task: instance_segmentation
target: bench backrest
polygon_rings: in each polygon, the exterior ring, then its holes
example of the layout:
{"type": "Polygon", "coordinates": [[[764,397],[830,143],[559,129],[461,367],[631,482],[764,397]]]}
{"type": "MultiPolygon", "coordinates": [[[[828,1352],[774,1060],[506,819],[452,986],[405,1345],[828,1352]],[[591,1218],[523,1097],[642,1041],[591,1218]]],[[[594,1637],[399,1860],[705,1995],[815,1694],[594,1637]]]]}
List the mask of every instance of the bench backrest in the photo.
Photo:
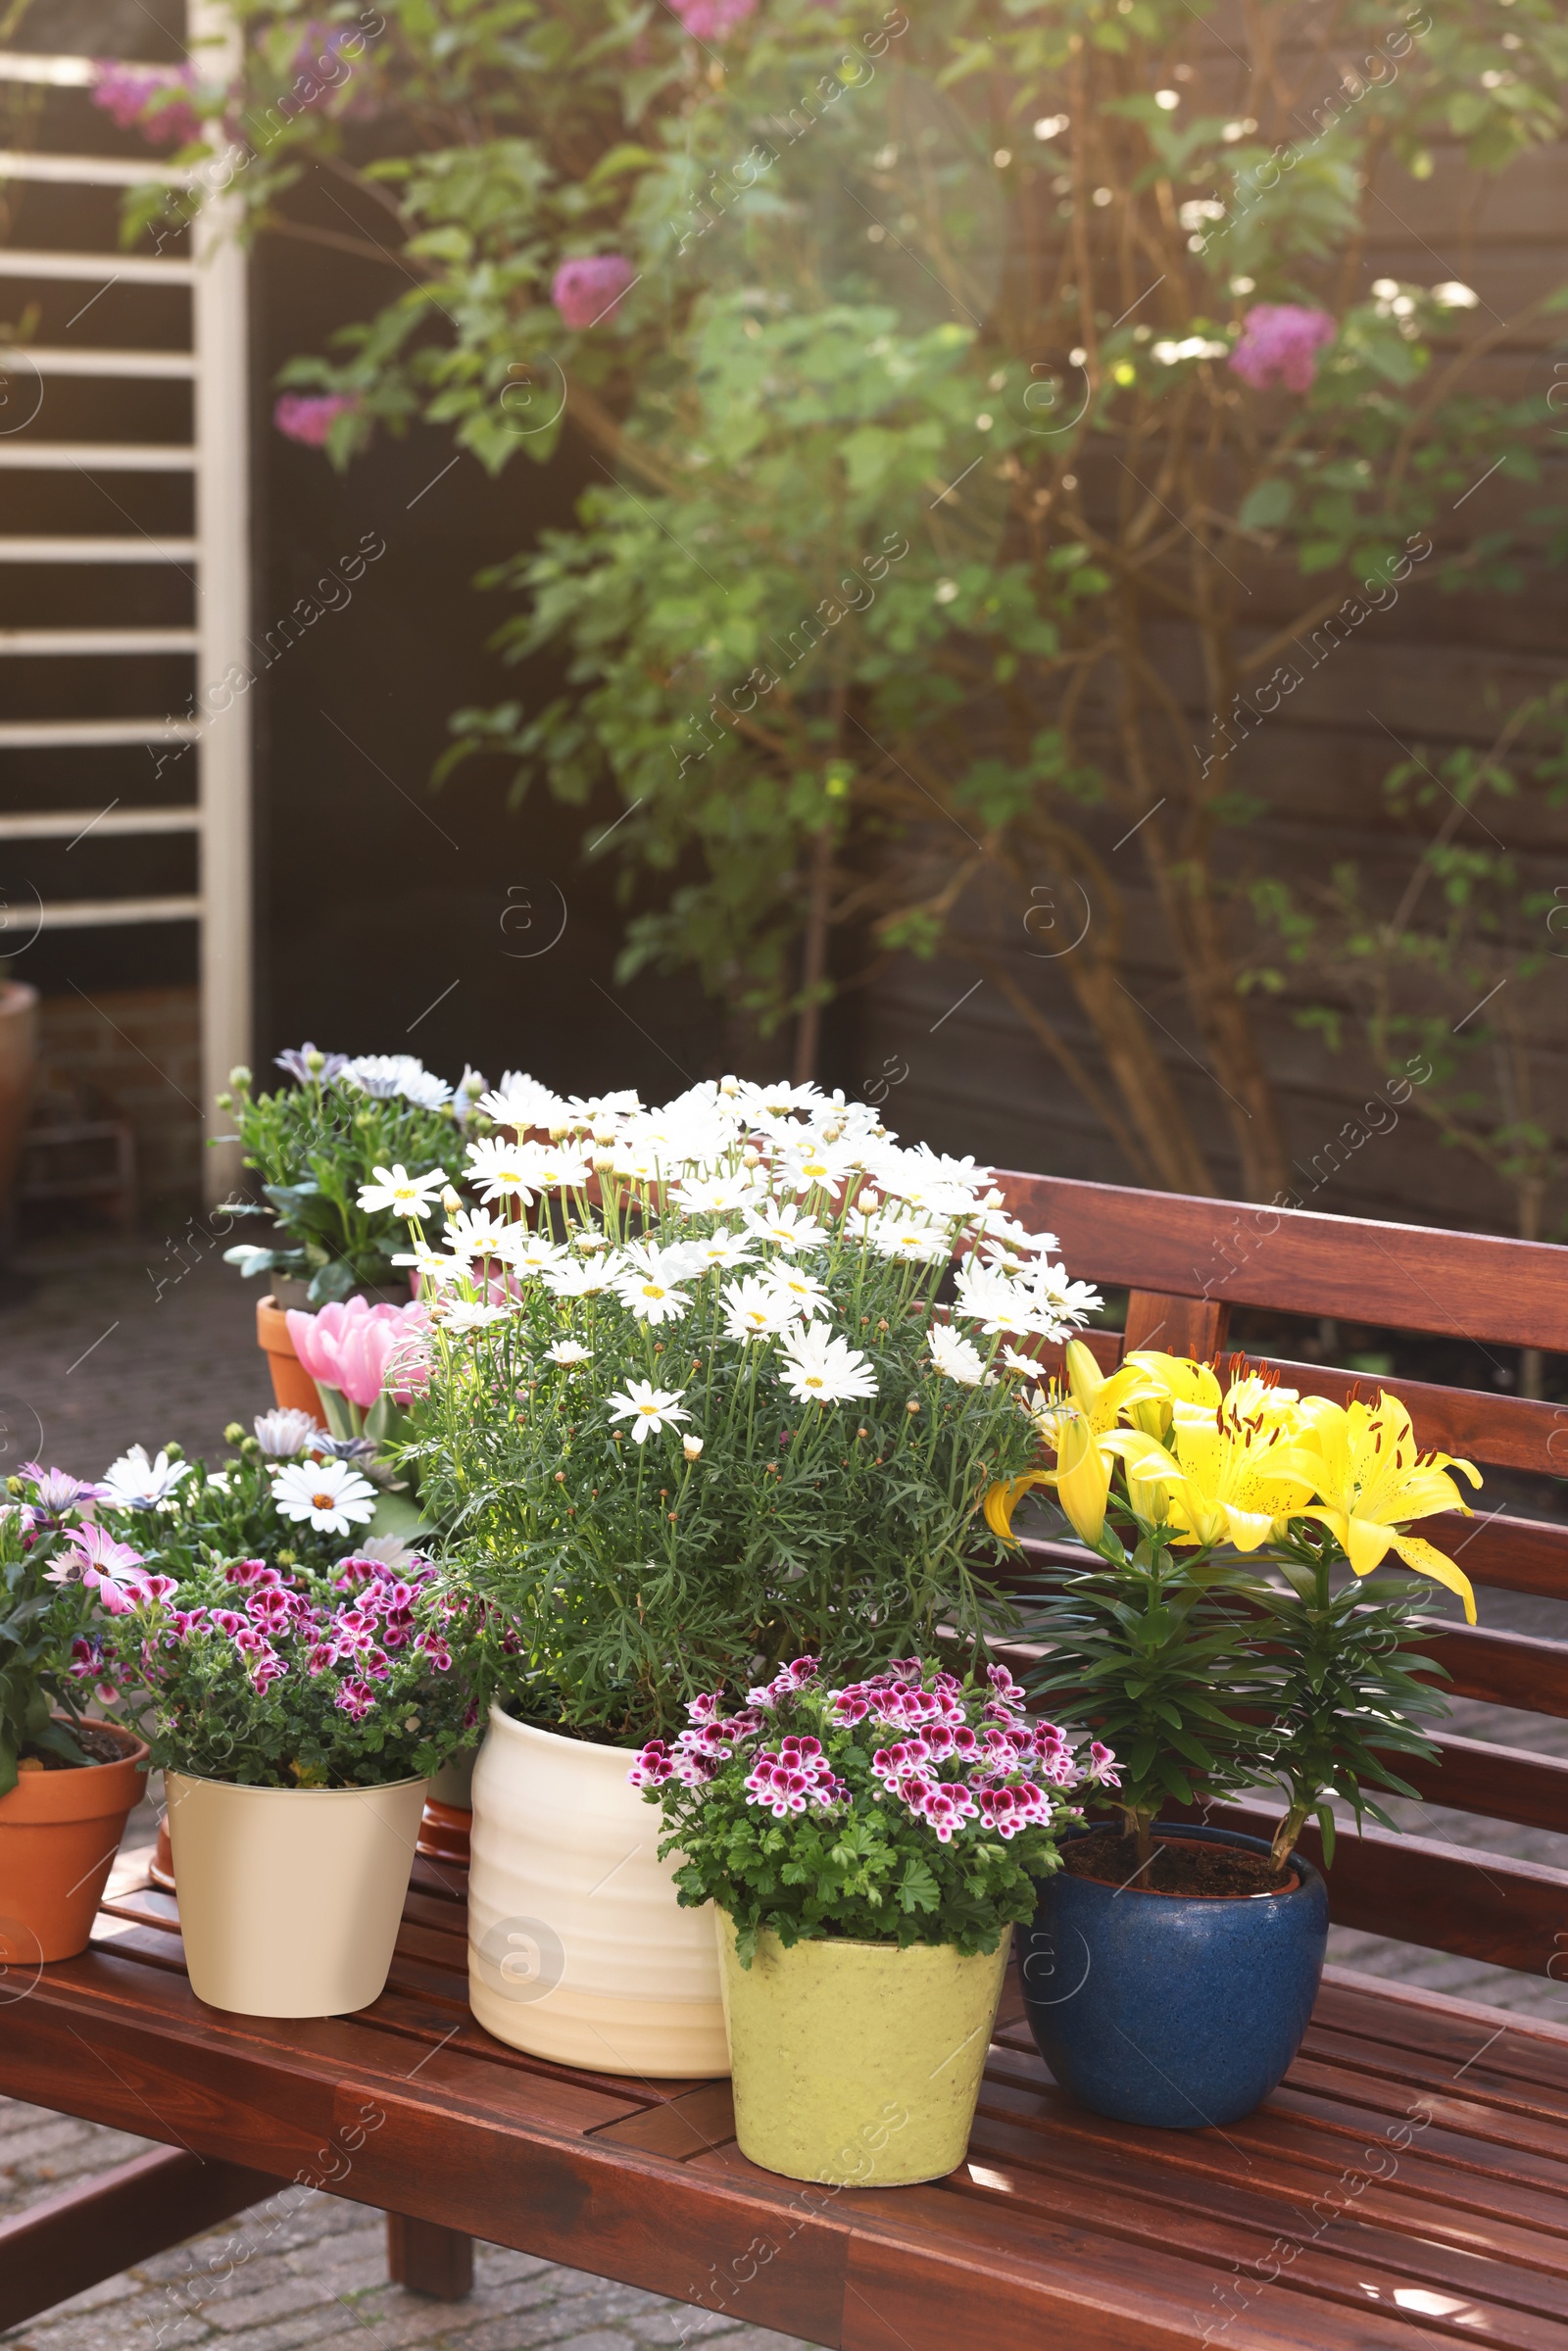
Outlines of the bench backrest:
{"type": "MultiPolygon", "coordinates": [[[[1107,1368],[1130,1348],[1151,1347],[1206,1359],[1227,1347],[1230,1309],[1243,1305],[1568,1355],[1568,1249],[1545,1245],[1007,1172],[998,1176],[1009,1209],[1032,1229],[1056,1233],[1070,1275],[1131,1292],[1125,1333],[1092,1333],[1094,1350],[1107,1368]]],[[[1568,1834],[1568,1761],[1439,1731],[1440,1763],[1403,1767],[1425,1803],[1478,1816],[1475,1851],[1438,1836],[1394,1837],[1374,1829],[1339,1838],[1328,1886],[1336,1923],[1568,1982],[1568,1872],[1489,1852],[1488,1820],[1568,1834]]],[[[1481,1626],[1446,1628],[1424,1644],[1450,1674],[1449,1693],[1547,1717],[1568,1718],[1568,1643],[1487,1630],[1486,1588],[1568,1599],[1568,1526],[1528,1519],[1482,1490],[1473,1516],[1429,1520],[1421,1530],[1461,1562],[1478,1591],[1481,1626]]],[[[1568,1405],[1396,1378],[1385,1383],[1407,1403],[1421,1446],[1467,1456],[1480,1467],[1568,1477],[1568,1405]]],[[[1380,1385],[1364,1373],[1271,1358],[1289,1386],[1343,1400],[1380,1385]]],[[[1214,1816],[1262,1830],[1268,1815],[1237,1806],[1214,1816]]],[[[1315,1831],[1302,1843],[1316,1859],[1315,1831]]]]}

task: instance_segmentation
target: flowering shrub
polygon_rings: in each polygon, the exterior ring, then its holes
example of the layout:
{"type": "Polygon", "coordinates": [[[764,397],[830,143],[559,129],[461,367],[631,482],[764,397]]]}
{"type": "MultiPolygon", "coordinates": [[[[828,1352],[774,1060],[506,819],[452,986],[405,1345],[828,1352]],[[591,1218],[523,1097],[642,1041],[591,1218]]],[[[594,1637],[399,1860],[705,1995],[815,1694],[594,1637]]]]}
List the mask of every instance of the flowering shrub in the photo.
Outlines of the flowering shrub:
{"type": "Polygon", "coordinates": [[[122,1594],[140,1580],[135,1553],[84,1519],[84,1513],[101,1497],[101,1487],[30,1461],[6,1481],[7,1499],[0,1503],[0,1797],[15,1788],[20,1760],[53,1754],[78,1766],[88,1760],[68,1728],[51,1719],[57,1712],[79,1721],[84,1693],[80,1687],[89,1632],[104,1610],[127,1605],[122,1594]]]}
{"type": "Polygon", "coordinates": [[[446,1592],[429,1563],[415,1559],[399,1572],[373,1559],[351,1555],[326,1572],[269,1565],[260,1557],[195,1564],[177,1583],[161,1576],[136,1590],[100,1638],[130,1707],[151,1706],[153,1763],[209,1779],[270,1788],[369,1785],[433,1773],[468,1739],[479,1716],[471,1676],[477,1653],[478,1615],[446,1592]]]}
{"type": "Polygon", "coordinates": [[[1256,390],[1279,384],[1296,393],[1309,392],[1315,380],[1318,351],[1334,342],[1338,329],[1336,319],[1327,312],[1296,304],[1257,304],[1245,313],[1242,335],[1230,352],[1228,363],[1233,371],[1256,390]]]}
{"type": "Polygon", "coordinates": [[[565,261],[557,271],[552,286],[552,299],[564,325],[580,331],[598,323],[616,305],[637,274],[623,256],[609,254],[565,261]]]}
{"type": "Polygon", "coordinates": [[[194,67],[138,67],[108,58],[95,64],[91,103],[107,113],[119,128],[137,128],[150,144],[183,147],[199,137],[204,123],[195,104],[199,88],[194,67]]]}
{"type": "Polygon", "coordinates": [[[979,1512],[991,1483],[1023,1473],[1039,1441],[1017,1397],[1039,1366],[1004,1336],[1060,1337],[1098,1302],[1050,1259],[1054,1236],[1028,1232],[1004,1212],[987,1168],[899,1145],[871,1110],[806,1087],[704,1083],[656,1111],[625,1096],[565,1102],[518,1078],[480,1104],[499,1126],[549,1132],[552,1142],[483,1139],[468,1148],[468,1180],[484,1205],[448,1219],[442,1251],[416,1241],[433,1362],[415,1447],[427,1503],[451,1529],[464,1576],[504,1608],[570,1732],[630,1741],[676,1727],[685,1697],[806,1650],[847,1677],[898,1646],[929,1645],[940,1624],[975,1640],[1010,1621],[1005,1602],[971,1574],[970,1556],[994,1546],[979,1512]],[[951,1325],[937,1318],[937,1298],[957,1256],[951,1325]]]}
{"type": "Polygon", "coordinates": [[[650,1741],[628,1775],[662,1809],[666,1831],[660,1856],[679,1850],[678,1897],[689,1908],[713,1899],[736,1922],[741,1962],[750,1966],[759,1932],[770,1931],[785,1944],[832,1935],[876,1942],[953,1944],[965,1953],[994,1950],[1007,1926],[1033,1915],[1039,1879],[1057,1867],[1056,1834],[1079,1815],[1068,1800],[1078,1788],[1116,1785],[1115,1756],[1096,1740],[1086,1767],[1058,1727],[1023,1717],[1023,1696],[1004,1667],[992,1665],[984,1682],[967,1684],[920,1659],[895,1659],[884,1671],[841,1689],[824,1688],[815,1659],[803,1656],[748,1691],[745,1706],[727,1714],[722,1693],[698,1695],[687,1707],[691,1725],[673,1742],[650,1741]]]}
{"type": "Polygon", "coordinates": [[[376,1169],[415,1170],[429,1194],[440,1194],[445,1172],[473,1122],[475,1098],[485,1089],[479,1073],[466,1069],[456,1089],[434,1076],[412,1054],[343,1056],[306,1045],[276,1057],[294,1086],[258,1096],[249,1070],[236,1068],[218,1105],[234,1113],[246,1166],[258,1171],[269,1206],[231,1202],[234,1213],[274,1216],[281,1238],[271,1246],[238,1245],[224,1253],[247,1277],[273,1271],[308,1282],[311,1306],[341,1298],[362,1288],[397,1281],[392,1262],[399,1231],[395,1207],[382,1200],[366,1206],[361,1194],[376,1169]]]}
{"type": "Polygon", "coordinates": [[[314,394],[286,392],[277,397],[273,411],[273,422],[276,429],[286,437],[308,447],[320,448],[325,446],[331,427],[341,416],[356,414],[360,404],[355,396],[340,394],[314,394]]]}

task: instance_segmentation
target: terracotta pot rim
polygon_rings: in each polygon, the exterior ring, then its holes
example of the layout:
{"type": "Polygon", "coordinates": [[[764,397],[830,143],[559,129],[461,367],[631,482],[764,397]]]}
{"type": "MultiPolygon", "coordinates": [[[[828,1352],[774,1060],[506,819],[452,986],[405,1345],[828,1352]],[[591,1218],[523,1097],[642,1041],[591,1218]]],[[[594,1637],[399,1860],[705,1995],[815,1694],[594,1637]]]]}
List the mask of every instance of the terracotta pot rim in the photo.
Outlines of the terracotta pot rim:
{"type": "MultiPolygon", "coordinates": [[[[151,1752],[146,1741],[123,1726],[102,1723],[95,1725],[127,1743],[124,1752],[115,1761],[20,1774],[16,1787],[0,1799],[0,1826],[34,1828],[64,1827],[72,1823],[127,1816],[139,1799],[151,1752]]],[[[65,1727],[72,1728],[68,1717],[56,1717],[65,1727]]]]}

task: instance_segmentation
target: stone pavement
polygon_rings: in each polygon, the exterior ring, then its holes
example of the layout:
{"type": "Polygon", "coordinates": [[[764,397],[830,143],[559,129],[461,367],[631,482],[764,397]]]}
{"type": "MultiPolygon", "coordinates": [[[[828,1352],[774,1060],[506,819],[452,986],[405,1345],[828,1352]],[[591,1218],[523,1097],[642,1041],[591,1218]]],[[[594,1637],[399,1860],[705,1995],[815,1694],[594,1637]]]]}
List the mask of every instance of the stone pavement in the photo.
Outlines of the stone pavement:
{"type": "MultiPolygon", "coordinates": [[[[475,2294],[462,2305],[434,2303],[387,2283],[382,2217],[324,2193],[292,2187],[278,2200],[98,2286],[0,2338],[10,2351],[163,2351],[163,2347],[220,2343],[243,2351],[635,2351],[713,2335],[727,2351],[783,2351],[790,2338],[747,2326],[744,2316],[708,2313],[496,2247],[477,2247],[475,2294]]],[[[195,1221],[152,1240],[59,1243],[30,1251],[0,1276],[0,1476],[34,1454],[82,1475],[96,1474],[130,1444],[177,1439],[189,1452],[220,1453],[222,1428],[270,1404],[270,1381],[255,1342],[255,1287],[220,1263],[220,1245],[195,1221]]],[[[0,2099],[0,2217],[143,2149],[147,2141],[0,2099]]],[[[1329,1955],[1340,1963],[1568,2024],[1568,1986],[1336,1928],[1329,1955]]],[[[1564,1866],[1568,1837],[1395,1803],[1410,1831],[1564,1866]]],[[[1568,1725],[1460,1702],[1452,1727],[1468,1735],[1568,1755],[1568,1725]]],[[[1489,1592],[1482,1602],[1488,1626],[1546,1637],[1568,1636],[1568,1606],[1489,1592]]],[[[152,1814],[144,1811],[126,1837],[144,1843],[152,1814]]]]}

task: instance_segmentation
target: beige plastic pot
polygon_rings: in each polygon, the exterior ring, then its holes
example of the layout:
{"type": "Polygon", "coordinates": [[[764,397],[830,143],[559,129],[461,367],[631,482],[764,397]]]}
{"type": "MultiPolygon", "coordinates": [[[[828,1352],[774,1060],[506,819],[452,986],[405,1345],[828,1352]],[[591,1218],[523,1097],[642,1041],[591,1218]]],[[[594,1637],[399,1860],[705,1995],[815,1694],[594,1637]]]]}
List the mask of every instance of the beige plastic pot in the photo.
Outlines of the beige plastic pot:
{"type": "Polygon", "coordinates": [[[632,1751],[562,1738],[514,1721],[495,1708],[474,1775],[468,1914],[470,2005],[480,2024],[502,2041],[530,2054],[587,2069],[667,2078],[724,2075],[728,2062],[711,1911],[679,1908],[673,1882],[674,1862],[657,1860],[662,1816],[627,1783],[632,1751]]]}
{"type": "Polygon", "coordinates": [[[168,1772],[165,1785],[181,1929],[192,1988],[203,2002],[235,2013],[281,2018],[347,2014],[378,1998],[388,1976],[428,1782],[416,1778],[381,1787],[317,1790],[243,1787],[168,1772]]]}
{"type": "Polygon", "coordinates": [[[740,1965],[733,1921],[720,1912],[717,1927],[731,2053],[737,2140],[744,2155],[762,2168],[795,2179],[865,2187],[904,2185],[944,2177],[963,2162],[1008,1955],[1010,1929],[994,1954],[963,1956],[950,1945],[894,1945],[836,1939],[804,1941],[786,1949],[773,1935],[762,1933],[751,1968],[740,1965]]]}

